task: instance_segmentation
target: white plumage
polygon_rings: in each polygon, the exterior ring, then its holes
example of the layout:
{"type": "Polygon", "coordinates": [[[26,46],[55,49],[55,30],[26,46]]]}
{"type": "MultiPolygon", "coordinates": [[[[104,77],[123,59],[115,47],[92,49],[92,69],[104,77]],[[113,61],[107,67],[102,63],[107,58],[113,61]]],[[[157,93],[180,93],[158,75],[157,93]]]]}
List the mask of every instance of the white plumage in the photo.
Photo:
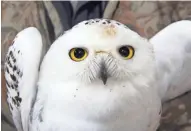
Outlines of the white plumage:
{"type": "Polygon", "coordinates": [[[157,70],[158,80],[158,86],[160,95],[162,99],[162,101],[166,101],[170,99],[174,98],[190,90],[191,90],[191,21],[189,20],[183,20],[171,24],[162,30],[149,40],[153,45],[155,53],[157,70]]]}
{"type": "Polygon", "coordinates": [[[9,49],[6,57],[5,68],[5,76],[6,80],[7,94],[8,98],[7,98],[12,115],[15,124],[18,130],[19,131],[28,131],[29,118],[29,114],[31,110],[33,99],[35,99],[36,90],[38,78],[38,72],[41,54],[42,46],[42,41],[41,36],[39,32],[36,28],[31,27],[26,29],[25,29],[19,33],[18,34],[9,49]]]}
{"type": "MultiPolygon", "coordinates": [[[[163,68],[158,59],[160,53],[155,48],[153,51],[153,45],[148,41],[118,22],[112,20],[98,19],[81,22],[61,36],[54,42],[45,56],[42,62],[38,79],[38,69],[40,61],[42,45],[41,37],[38,31],[34,28],[28,28],[20,32],[15,39],[15,41],[9,49],[5,65],[5,76],[7,81],[8,95],[8,100],[15,124],[19,131],[64,131],[128,131],[155,131],[159,124],[161,109],[161,97],[166,96],[166,90],[169,91],[167,87],[161,88],[157,85],[162,85],[162,81],[158,84],[157,79],[163,75],[158,73],[163,68]],[[16,73],[14,65],[23,75],[15,75],[14,79],[12,74],[16,73]],[[21,99],[12,100],[17,95],[21,99]],[[156,50],[156,62],[154,51],[156,50]],[[12,62],[15,58],[17,62],[12,62]],[[19,85],[16,88],[14,84],[19,85]],[[14,88],[11,87],[13,84],[14,88]]],[[[157,38],[165,36],[156,36],[151,41],[154,45],[158,42],[157,38]]],[[[162,49],[161,53],[165,54],[162,49]]],[[[182,93],[187,90],[178,92],[182,93]]]]}

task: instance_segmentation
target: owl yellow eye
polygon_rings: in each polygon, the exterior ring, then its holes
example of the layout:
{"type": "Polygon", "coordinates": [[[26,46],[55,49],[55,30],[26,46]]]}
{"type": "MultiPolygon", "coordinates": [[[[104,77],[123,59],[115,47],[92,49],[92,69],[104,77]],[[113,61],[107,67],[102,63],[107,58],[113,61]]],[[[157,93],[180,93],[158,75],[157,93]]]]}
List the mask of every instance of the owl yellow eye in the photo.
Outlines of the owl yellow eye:
{"type": "Polygon", "coordinates": [[[131,59],[134,55],[134,48],[130,46],[123,46],[118,49],[120,50],[118,50],[120,55],[126,59],[131,59]]]}
{"type": "Polygon", "coordinates": [[[85,49],[81,48],[74,48],[70,50],[69,55],[72,60],[78,62],[84,60],[88,55],[88,53],[85,49]]]}

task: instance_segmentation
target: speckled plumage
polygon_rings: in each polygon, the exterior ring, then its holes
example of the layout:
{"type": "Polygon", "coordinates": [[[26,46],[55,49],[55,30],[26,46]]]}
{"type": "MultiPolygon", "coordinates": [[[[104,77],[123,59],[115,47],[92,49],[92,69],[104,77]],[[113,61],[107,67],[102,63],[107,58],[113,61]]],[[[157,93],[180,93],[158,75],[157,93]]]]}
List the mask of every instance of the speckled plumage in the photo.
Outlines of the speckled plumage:
{"type": "Polygon", "coordinates": [[[15,38],[7,53],[5,63],[5,75],[7,91],[7,99],[10,110],[11,111],[13,120],[16,126],[17,130],[22,131],[27,131],[29,127],[29,116],[34,98],[35,98],[36,90],[38,75],[38,70],[40,61],[40,57],[42,48],[42,42],[40,34],[36,28],[30,27],[20,32],[15,38]]]}
{"type": "Polygon", "coordinates": [[[112,20],[96,19],[82,22],[67,31],[54,42],[45,56],[39,69],[42,45],[42,41],[39,32],[34,28],[28,28],[20,32],[9,50],[9,52],[13,51],[13,57],[8,53],[7,58],[17,62],[11,63],[7,60],[5,66],[9,71],[5,71],[5,76],[7,81],[8,95],[8,102],[13,106],[12,113],[15,124],[19,131],[72,131],[154,131],[158,128],[161,112],[161,99],[158,93],[156,82],[156,73],[154,52],[152,44],[147,40],[129,29],[124,25],[118,22],[112,20]],[[75,47],[82,47],[86,49],[88,53],[87,58],[79,62],[72,61],[68,52],[75,47]],[[119,55],[118,48],[124,45],[128,45],[133,47],[135,51],[134,56],[130,59],[126,60],[119,55]],[[101,65],[104,64],[108,74],[108,79],[104,85],[100,78],[100,71],[103,70],[101,65]],[[15,97],[15,93],[21,99],[16,99],[19,105],[9,100],[15,97]],[[13,72],[19,71],[22,75],[13,77],[13,72]],[[15,83],[19,86],[13,89],[8,87],[15,83]]]}

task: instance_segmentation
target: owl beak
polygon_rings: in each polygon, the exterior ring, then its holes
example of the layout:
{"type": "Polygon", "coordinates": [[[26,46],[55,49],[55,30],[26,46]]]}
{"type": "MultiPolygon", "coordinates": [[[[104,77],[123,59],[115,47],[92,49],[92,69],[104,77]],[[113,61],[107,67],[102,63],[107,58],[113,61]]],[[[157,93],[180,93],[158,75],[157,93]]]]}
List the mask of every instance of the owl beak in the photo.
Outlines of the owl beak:
{"type": "Polygon", "coordinates": [[[105,85],[107,81],[108,75],[106,67],[104,63],[101,64],[100,77],[101,81],[102,80],[104,85],[105,85]]]}

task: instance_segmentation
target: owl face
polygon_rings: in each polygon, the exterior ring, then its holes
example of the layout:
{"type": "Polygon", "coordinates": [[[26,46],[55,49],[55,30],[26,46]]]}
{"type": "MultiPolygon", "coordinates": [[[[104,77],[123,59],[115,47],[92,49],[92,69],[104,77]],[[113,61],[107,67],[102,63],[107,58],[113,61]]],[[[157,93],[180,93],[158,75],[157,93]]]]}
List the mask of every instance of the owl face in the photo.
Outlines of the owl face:
{"type": "Polygon", "coordinates": [[[57,39],[53,44],[45,57],[42,65],[47,75],[44,77],[50,77],[56,81],[60,81],[79,80],[80,82],[89,83],[100,82],[103,84],[107,84],[108,80],[129,80],[136,79],[136,77],[141,75],[145,76],[149,74],[153,67],[154,61],[154,57],[152,45],[147,40],[143,38],[133,31],[128,28],[124,25],[118,22],[111,20],[102,20],[96,19],[82,22],[75,26],[57,39]]]}

